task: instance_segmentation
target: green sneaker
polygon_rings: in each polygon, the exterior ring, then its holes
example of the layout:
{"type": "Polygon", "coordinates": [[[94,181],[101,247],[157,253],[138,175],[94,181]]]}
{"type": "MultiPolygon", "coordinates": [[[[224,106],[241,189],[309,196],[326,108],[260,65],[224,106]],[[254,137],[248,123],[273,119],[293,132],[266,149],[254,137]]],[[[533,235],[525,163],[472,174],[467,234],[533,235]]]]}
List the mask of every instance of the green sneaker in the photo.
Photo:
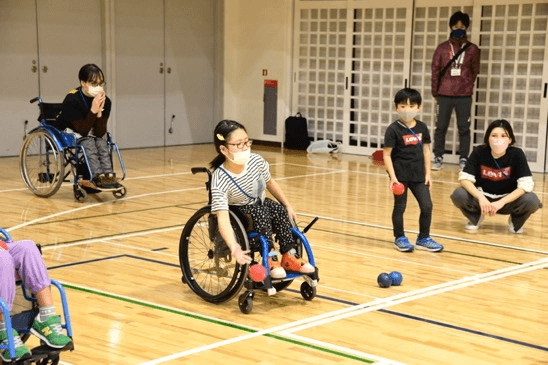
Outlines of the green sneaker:
{"type": "Polygon", "coordinates": [[[56,348],[62,348],[72,341],[70,338],[64,334],[63,329],[61,325],[61,321],[60,316],[50,316],[46,321],[42,322],[39,321],[37,316],[34,321],[30,332],[46,343],[49,347],[56,348]]]}
{"type": "MultiPolygon", "coordinates": [[[[31,352],[24,344],[21,340],[17,332],[14,328],[13,331],[14,342],[16,353],[16,361],[28,359],[32,356],[31,352]]],[[[7,333],[4,329],[4,331],[0,331],[0,342],[4,345],[8,345],[8,338],[7,333]]],[[[4,362],[11,362],[12,360],[9,353],[9,350],[5,350],[1,357],[4,362]]]]}

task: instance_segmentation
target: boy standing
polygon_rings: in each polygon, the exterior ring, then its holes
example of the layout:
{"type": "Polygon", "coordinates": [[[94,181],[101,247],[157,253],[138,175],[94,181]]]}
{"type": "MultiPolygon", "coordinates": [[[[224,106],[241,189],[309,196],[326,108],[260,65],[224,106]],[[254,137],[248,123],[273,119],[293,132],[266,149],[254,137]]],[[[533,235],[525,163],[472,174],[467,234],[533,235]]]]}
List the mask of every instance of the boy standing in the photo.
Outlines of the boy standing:
{"type": "Polygon", "coordinates": [[[409,241],[404,232],[403,216],[406,208],[408,190],[410,190],[416,198],[420,208],[419,226],[420,230],[416,243],[417,247],[434,252],[439,252],[443,250],[443,246],[439,244],[430,237],[430,229],[432,214],[432,202],[430,194],[431,183],[430,148],[431,138],[426,124],[414,119],[421,109],[422,97],[416,89],[404,88],[397,93],[394,100],[396,109],[399,115],[399,119],[391,124],[386,130],[384,145],[384,162],[390,178],[390,189],[395,184],[402,183],[405,188],[403,194],[399,195],[394,194],[394,207],[392,215],[393,229],[395,238],[394,247],[403,252],[412,252],[415,248],[409,241]]]}

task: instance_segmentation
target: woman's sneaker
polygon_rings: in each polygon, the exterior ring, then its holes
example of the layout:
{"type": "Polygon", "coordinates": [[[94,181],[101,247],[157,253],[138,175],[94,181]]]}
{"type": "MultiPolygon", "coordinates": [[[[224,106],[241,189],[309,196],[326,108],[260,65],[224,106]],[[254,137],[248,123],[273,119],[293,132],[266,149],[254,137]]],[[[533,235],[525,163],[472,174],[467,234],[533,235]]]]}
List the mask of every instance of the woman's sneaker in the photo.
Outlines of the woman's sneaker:
{"type": "Polygon", "coordinates": [[[437,170],[441,170],[443,163],[443,157],[435,157],[435,158],[432,164],[431,169],[436,171],[437,170]]]}
{"type": "Polygon", "coordinates": [[[517,234],[522,234],[523,232],[523,227],[521,227],[516,231],[514,228],[513,221],[512,223],[512,218],[510,215],[508,222],[509,225],[508,226],[509,232],[517,234]]]}
{"type": "MultiPolygon", "coordinates": [[[[16,361],[25,360],[32,356],[31,352],[24,344],[20,338],[16,330],[12,329],[16,354],[16,361]]],[[[0,331],[0,342],[4,345],[8,345],[8,338],[7,333],[4,329],[4,331],[0,331]]],[[[12,360],[10,356],[9,350],[5,350],[1,357],[4,362],[11,362],[12,360]]]]}
{"type": "Polygon", "coordinates": [[[278,256],[276,252],[270,252],[269,254],[268,261],[271,279],[282,279],[286,277],[286,273],[285,271],[281,266],[278,260],[278,256]]]}
{"type": "Polygon", "coordinates": [[[442,251],[444,247],[440,244],[435,241],[430,237],[425,237],[427,238],[417,239],[416,244],[417,248],[419,248],[427,250],[433,252],[440,252],[442,251]]]}
{"type": "Polygon", "coordinates": [[[480,225],[483,221],[485,217],[485,215],[481,214],[477,224],[474,224],[470,221],[467,222],[464,228],[465,229],[469,231],[476,231],[478,230],[480,225]]]}
{"type": "Polygon", "coordinates": [[[312,265],[298,255],[295,249],[291,249],[291,250],[285,253],[282,257],[282,266],[285,270],[289,271],[302,273],[306,274],[313,273],[315,269],[312,265]]]}
{"type": "Polygon", "coordinates": [[[57,315],[48,317],[44,322],[39,322],[39,314],[35,319],[30,330],[32,334],[36,336],[46,343],[49,347],[56,348],[63,348],[72,341],[71,340],[70,337],[66,336],[62,328],[61,323],[60,316],[57,315]]]}
{"type": "Polygon", "coordinates": [[[414,246],[411,244],[406,236],[401,236],[397,238],[396,237],[394,244],[395,248],[400,251],[403,252],[411,252],[414,250],[414,246]]]}

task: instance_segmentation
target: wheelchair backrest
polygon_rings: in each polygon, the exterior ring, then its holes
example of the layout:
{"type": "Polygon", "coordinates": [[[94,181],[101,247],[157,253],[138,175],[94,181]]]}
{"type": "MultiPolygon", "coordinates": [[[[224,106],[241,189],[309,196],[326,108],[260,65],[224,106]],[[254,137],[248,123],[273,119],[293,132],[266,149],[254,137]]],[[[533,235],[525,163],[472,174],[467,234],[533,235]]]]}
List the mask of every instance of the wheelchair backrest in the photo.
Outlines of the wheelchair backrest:
{"type": "Polygon", "coordinates": [[[43,122],[50,125],[54,125],[55,122],[62,109],[62,104],[58,103],[46,103],[43,102],[39,103],[40,114],[37,121],[43,122]]]}

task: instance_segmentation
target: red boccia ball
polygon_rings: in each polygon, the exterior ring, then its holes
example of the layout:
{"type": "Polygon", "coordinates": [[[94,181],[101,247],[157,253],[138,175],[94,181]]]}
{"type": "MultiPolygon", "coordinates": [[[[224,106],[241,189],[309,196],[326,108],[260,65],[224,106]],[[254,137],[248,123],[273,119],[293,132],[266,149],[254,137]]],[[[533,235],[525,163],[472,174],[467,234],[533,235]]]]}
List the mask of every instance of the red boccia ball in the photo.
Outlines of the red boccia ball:
{"type": "Polygon", "coordinates": [[[392,185],[392,190],[395,195],[401,195],[403,194],[405,190],[405,186],[401,183],[397,183],[392,185]]]}

